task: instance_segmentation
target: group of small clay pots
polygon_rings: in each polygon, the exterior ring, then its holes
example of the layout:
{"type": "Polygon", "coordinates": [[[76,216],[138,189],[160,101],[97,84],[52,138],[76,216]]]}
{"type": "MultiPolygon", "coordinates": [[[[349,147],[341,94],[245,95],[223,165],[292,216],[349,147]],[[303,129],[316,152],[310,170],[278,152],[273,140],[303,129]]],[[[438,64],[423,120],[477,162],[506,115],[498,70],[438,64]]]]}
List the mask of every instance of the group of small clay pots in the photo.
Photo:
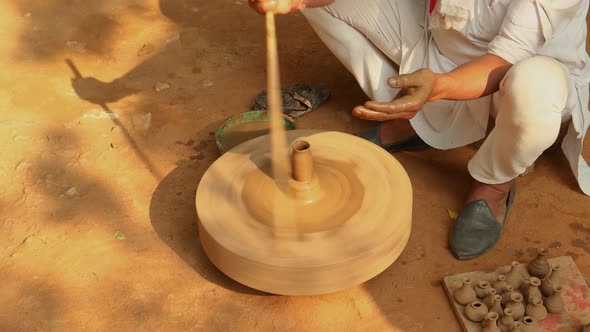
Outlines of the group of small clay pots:
{"type": "Polygon", "coordinates": [[[457,303],[464,306],[464,314],[467,319],[482,324],[483,332],[515,331],[524,332],[532,332],[540,330],[538,322],[544,319],[548,313],[561,313],[564,305],[561,295],[560,274],[560,264],[550,264],[546,257],[548,250],[544,248],[538,248],[538,255],[526,265],[513,261],[510,270],[504,275],[500,275],[494,281],[482,280],[478,281],[474,286],[469,278],[464,279],[461,286],[454,293],[454,298],[457,303]]]}

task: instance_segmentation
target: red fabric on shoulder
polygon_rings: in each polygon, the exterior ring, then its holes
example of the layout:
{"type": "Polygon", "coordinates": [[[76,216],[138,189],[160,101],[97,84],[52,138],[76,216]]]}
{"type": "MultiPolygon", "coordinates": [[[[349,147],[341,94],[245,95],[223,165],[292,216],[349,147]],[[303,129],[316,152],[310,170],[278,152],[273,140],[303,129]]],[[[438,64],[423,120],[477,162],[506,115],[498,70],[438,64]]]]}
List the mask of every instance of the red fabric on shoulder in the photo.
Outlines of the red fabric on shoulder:
{"type": "Polygon", "coordinates": [[[432,12],[436,4],[436,0],[430,0],[429,13],[433,13],[432,12]]]}

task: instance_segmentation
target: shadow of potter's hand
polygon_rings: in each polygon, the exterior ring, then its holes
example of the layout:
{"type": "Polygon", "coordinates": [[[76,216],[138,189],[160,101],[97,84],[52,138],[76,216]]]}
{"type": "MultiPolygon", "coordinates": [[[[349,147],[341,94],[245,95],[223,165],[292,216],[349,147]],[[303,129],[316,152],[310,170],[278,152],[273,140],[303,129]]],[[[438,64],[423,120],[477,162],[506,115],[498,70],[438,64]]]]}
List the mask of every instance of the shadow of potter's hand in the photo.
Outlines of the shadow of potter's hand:
{"type": "Polygon", "coordinates": [[[114,102],[124,97],[135,93],[138,91],[125,86],[116,81],[107,83],[98,80],[92,77],[85,77],[83,78],[76,78],[72,79],[72,86],[77,95],[82,99],[97,104],[101,104],[114,102]]]}

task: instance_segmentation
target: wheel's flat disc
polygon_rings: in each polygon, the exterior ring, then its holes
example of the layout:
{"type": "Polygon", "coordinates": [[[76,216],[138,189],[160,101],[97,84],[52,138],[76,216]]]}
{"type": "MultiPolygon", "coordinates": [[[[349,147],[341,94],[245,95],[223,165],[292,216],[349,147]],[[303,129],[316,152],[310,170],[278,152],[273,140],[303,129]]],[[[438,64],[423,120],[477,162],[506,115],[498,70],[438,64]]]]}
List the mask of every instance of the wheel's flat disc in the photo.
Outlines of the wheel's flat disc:
{"type": "Polygon", "coordinates": [[[396,159],[378,146],[355,136],[337,132],[297,130],[286,132],[289,143],[304,140],[310,143],[314,162],[314,170],[320,192],[314,202],[295,202],[295,209],[288,212],[297,225],[297,238],[278,238],[273,235],[272,203],[276,187],[269,174],[270,136],[260,137],[240,145],[224,154],[205,173],[198,187],[196,199],[201,243],[207,255],[219,269],[233,279],[250,287],[272,293],[290,295],[307,295],[328,293],[358,285],[382,272],[398,258],[408,241],[411,227],[412,193],[410,181],[405,171],[396,159]]]}

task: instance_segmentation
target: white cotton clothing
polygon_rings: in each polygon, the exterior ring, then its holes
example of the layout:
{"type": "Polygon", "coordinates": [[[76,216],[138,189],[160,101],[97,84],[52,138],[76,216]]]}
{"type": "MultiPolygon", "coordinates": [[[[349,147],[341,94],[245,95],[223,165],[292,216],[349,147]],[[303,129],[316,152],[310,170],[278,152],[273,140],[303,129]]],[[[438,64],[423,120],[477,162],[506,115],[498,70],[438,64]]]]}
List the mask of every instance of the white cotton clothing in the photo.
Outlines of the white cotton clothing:
{"type": "Polygon", "coordinates": [[[469,19],[469,15],[472,9],[472,0],[437,0],[431,16],[431,27],[447,29],[461,30],[469,19]]]}
{"type": "MultiPolygon", "coordinates": [[[[387,86],[387,78],[396,74],[409,73],[425,67],[437,72],[447,72],[462,64],[486,53],[495,54],[516,65],[528,59],[539,57],[545,60],[552,59],[559,63],[567,77],[566,86],[557,90],[564,92],[565,105],[560,112],[561,121],[572,120],[562,146],[564,152],[583,192],[590,195],[590,169],[581,155],[583,140],[590,123],[588,84],[590,80],[590,59],[585,51],[587,0],[474,0],[466,23],[461,30],[441,28],[431,24],[427,1],[421,0],[337,0],[327,7],[303,10],[304,15],[327,46],[351,72],[371,99],[381,101],[391,100],[398,91],[387,86]]],[[[427,104],[410,122],[423,140],[435,148],[448,149],[469,144],[486,137],[489,116],[503,112],[506,102],[502,103],[500,93],[469,101],[441,100],[427,104]]],[[[489,172],[487,183],[497,182],[506,176],[517,176],[503,172],[489,172]]],[[[489,158],[475,158],[483,161],[492,158],[507,159],[501,156],[494,156],[492,152],[498,153],[498,149],[489,149],[489,158]]],[[[469,169],[473,176],[475,162],[471,161],[469,169]]],[[[496,127],[501,126],[502,118],[497,118],[496,127]]],[[[513,167],[514,172],[522,167],[513,167]]]]}
{"type": "Polygon", "coordinates": [[[559,134],[561,123],[569,117],[565,109],[568,96],[570,94],[567,68],[554,59],[542,56],[532,56],[512,66],[501,82],[499,91],[495,96],[493,103],[493,108],[496,112],[495,125],[473,158],[469,161],[468,168],[472,177],[481,182],[491,184],[504,183],[525,172],[528,167],[548,148],[554,143],[559,134]]]}

